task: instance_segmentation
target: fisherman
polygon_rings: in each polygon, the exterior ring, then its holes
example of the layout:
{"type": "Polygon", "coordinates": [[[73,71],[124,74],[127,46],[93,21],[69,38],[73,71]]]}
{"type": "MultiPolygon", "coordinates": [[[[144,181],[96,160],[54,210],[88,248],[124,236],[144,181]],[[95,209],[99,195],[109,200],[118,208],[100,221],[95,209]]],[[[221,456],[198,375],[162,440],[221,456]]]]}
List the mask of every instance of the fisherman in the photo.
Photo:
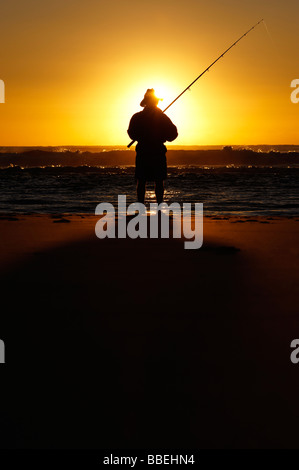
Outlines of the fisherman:
{"type": "Polygon", "coordinates": [[[131,119],[128,130],[128,134],[132,140],[137,141],[136,152],[136,157],[135,178],[137,182],[137,194],[138,202],[144,203],[145,194],[147,181],[155,181],[155,192],[158,205],[163,202],[164,188],[164,181],[167,177],[167,164],[166,155],[167,149],[163,142],[175,140],[178,135],[177,128],[167,116],[157,106],[160,99],[156,97],[154,89],[148,89],[145,94],[140,106],[144,108],[143,111],[134,114],[131,119]]]}

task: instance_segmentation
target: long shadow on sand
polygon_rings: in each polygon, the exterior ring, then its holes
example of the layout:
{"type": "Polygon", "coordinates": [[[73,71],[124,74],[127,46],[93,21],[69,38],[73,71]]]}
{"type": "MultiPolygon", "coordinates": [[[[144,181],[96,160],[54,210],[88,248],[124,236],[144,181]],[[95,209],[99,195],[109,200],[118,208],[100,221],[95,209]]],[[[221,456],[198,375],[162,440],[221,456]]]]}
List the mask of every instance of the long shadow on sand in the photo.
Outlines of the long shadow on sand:
{"type": "Polygon", "coordinates": [[[4,328],[6,345],[8,350],[5,387],[6,431],[2,441],[3,447],[58,448],[181,448],[246,447],[274,444],[266,396],[261,400],[255,389],[259,374],[256,363],[248,364],[248,352],[244,345],[252,333],[249,324],[250,312],[246,311],[246,273],[248,261],[238,250],[209,244],[197,251],[183,249],[183,241],[167,240],[99,240],[93,235],[86,239],[45,252],[35,253],[30,260],[6,274],[2,280],[5,304],[4,328]]]}

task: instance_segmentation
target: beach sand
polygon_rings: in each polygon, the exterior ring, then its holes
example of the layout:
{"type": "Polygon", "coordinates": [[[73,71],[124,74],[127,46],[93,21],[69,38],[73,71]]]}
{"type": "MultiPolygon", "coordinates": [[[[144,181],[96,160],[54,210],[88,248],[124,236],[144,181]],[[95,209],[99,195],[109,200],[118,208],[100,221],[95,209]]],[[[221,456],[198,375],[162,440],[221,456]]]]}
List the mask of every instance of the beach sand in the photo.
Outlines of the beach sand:
{"type": "Polygon", "coordinates": [[[175,239],[109,239],[101,240],[95,237],[95,215],[65,215],[61,216],[39,215],[1,216],[1,339],[5,340],[6,358],[1,404],[1,446],[31,448],[225,448],[298,447],[297,426],[298,416],[299,366],[290,361],[290,342],[299,336],[298,313],[298,260],[299,218],[204,217],[204,244],[200,250],[184,250],[183,241],[175,239]]]}

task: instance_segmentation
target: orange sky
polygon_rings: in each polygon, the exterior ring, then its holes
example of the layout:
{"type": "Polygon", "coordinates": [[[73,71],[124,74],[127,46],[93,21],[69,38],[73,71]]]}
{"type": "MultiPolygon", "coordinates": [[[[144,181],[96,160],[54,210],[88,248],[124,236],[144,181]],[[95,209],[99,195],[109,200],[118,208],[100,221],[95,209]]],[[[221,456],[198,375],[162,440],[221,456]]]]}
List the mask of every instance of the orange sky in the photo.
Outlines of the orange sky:
{"type": "Polygon", "coordinates": [[[0,77],[5,83],[5,104],[0,104],[0,145],[126,145],[129,141],[126,132],[131,115],[141,109],[139,104],[147,88],[153,87],[164,98],[161,107],[165,107],[228,46],[261,18],[265,18],[271,37],[267,33],[263,24],[258,26],[207,73],[167,113],[178,127],[179,137],[174,143],[178,145],[263,144],[299,144],[298,120],[299,105],[291,102],[291,80],[299,78],[298,61],[298,28],[299,0],[209,0],[153,0],[149,2],[137,0],[11,0],[1,5],[0,26],[1,33],[0,64],[0,77]]]}

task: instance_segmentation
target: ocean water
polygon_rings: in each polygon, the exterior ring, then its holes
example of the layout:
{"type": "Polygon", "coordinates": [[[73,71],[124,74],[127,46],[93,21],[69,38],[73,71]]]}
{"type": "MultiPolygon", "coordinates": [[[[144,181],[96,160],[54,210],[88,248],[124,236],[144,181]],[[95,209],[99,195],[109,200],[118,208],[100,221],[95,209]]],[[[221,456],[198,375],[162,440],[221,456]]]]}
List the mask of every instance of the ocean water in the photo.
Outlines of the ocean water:
{"type": "MultiPolygon", "coordinates": [[[[224,167],[214,166],[182,166],[169,166],[165,189],[165,199],[166,203],[203,202],[205,215],[275,216],[299,216],[299,168],[295,166],[255,167],[242,167],[230,165],[224,167]]],[[[116,205],[118,195],[126,194],[128,203],[135,202],[135,193],[134,166],[95,167],[85,166],[53,166],[29,168],[23,168],[18,165],[0,169],[0,213],[85,213],[94,214],[96,205],[102,202],[109,202],[116,205]]],[[[153,183],[148,183],[147,204],[155,201],[153,183]]]]}

